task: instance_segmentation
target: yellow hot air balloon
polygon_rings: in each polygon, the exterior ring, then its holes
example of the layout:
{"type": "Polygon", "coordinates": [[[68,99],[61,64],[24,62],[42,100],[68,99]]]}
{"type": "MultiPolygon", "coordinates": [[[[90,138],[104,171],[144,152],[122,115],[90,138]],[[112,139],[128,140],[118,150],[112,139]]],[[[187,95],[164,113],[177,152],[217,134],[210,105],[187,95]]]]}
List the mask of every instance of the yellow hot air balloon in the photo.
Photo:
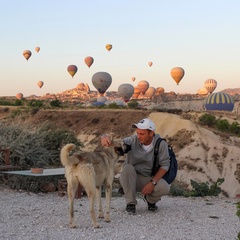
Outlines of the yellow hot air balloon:
{"type": "Polygon", "coordinates": [[[40,47],[35,47],[35,51],[38,53],[40,51],[40,47]]]}
{"type": "Polygon", "coordinates": [[[150,67],[154,64],[152,62],[148,62],[148,64],[150,67]]]}
{"type": "Polygon", "coordinates": [[[106,48],[109,52],[112,48],[112,45],[110,44],[106,44],[106,48]]]}
{"type": "Polygon", "coordinates": [[[177,84],[178,86],[179,84],[179,83],[183,77],[185,73],[184,69],[180,67],[174,67],[173,69],[172,67],[171,73],[170,71],[171,76],[177,84]]]}
{"type": "Polygon", "coordinates": [[[72,77],[75,75],[78,70],[77,66],[75,65],[69,65],[67,69],[67,70],[72,77]]]}
{"type": "Polygon", "coordinates": [[[42,87],[44,84],[44,82],[42,81],[38,81],[37,84],[39,87],[39,88],[43,88],[42,87]]]}
{"type": "Polygon", "coordinates": [[[148,81],[144,80],[141,81],[137,84],[139,85],[137,85],[140,91],[140,93],[144,94],[147,90],[149,88],[149,84],[148,81]]]}
{"type": "Polygon", "coordinates": [[[27,61],[31,56],[32,54],[30,50],[24,50],[23,53],[23,55],[27,61]]]}
{"type": "Polygon", "coordinates": [[[90,56],[89,56],[85,58],[84,61],[86,65],[90,68],[94,61],[94,59],[90,56]]]}
{"type": "Polygon", "coordinates": [[[204,86],[210,94],[216,89],[217,85],[217,81],[213,79],[209,79],[205,81],[204,86]]]}
{"type": "Polygon", "coordinates": [[[22,100],[23,98],[23,94],[22,93],[18,93],[17,92],[16,97],[18,100],[22,100]]]}

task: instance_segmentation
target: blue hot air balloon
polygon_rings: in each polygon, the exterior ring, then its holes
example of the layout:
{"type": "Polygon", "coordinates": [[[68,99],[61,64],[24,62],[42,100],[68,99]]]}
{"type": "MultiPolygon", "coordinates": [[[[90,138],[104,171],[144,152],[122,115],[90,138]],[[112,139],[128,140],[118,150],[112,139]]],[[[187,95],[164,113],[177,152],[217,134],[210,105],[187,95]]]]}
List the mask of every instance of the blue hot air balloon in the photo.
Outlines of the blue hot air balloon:
{"type": "Polygon", "coordinates": [[[214,93],[208,96],[206,100],[205,106],[207,110],[213,110],[228,111],[232,111],[234,107],[234,101],[230,95],[226,93],[225,93],[217,92],[219,93],[214,93]]]}

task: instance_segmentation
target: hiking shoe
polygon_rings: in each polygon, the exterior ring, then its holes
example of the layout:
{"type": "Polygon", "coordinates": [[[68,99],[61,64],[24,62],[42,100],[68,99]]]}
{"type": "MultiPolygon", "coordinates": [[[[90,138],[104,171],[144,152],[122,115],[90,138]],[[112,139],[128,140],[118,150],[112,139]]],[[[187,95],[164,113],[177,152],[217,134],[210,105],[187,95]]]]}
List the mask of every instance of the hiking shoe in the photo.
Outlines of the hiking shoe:
{"type": "Polygon", "coordinates": [[[148,205],[148,210],[153,212],[157,210],[158,210],[158,206],[157,208],[156,203],[149,203],[146,198],[146,196],[144,196],[144,198],[148,205]]]}
{"type": "Polygon", "coordinates": [[[136,208],[134,204],[127,204],[126,208],[126,212],[130,214],[135,214],[136,212],[136,208]]]}

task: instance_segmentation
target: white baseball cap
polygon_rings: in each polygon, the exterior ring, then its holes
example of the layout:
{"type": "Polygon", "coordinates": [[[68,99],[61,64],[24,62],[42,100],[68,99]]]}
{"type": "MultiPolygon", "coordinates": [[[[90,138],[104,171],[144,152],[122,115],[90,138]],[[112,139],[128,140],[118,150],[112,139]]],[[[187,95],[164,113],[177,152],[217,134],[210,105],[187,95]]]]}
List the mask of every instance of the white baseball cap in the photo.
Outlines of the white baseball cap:
{"type": "Polygon", "coordinates": [[[154,123],[149,119],[147,118],[145,118],[141,120],[140,119],[139,123],[135,124],[132,124],[132,128],[145,129],[152,130],[150,131],[155,131],[156,128],[154,123]]]}

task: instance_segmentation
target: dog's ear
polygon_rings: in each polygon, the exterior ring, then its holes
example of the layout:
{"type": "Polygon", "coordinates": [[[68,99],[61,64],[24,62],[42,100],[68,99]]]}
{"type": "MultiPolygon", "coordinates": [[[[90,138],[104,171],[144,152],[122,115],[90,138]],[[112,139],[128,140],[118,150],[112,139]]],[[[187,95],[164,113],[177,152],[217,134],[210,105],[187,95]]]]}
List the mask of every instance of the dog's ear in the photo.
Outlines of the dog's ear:
{"type": "Polygon", "coordinates": [[[114,149],[117,155],[120,156],[124,156],[125,153],[124,152],[122,148],[123,147],[114,147],[114,149]]]}

